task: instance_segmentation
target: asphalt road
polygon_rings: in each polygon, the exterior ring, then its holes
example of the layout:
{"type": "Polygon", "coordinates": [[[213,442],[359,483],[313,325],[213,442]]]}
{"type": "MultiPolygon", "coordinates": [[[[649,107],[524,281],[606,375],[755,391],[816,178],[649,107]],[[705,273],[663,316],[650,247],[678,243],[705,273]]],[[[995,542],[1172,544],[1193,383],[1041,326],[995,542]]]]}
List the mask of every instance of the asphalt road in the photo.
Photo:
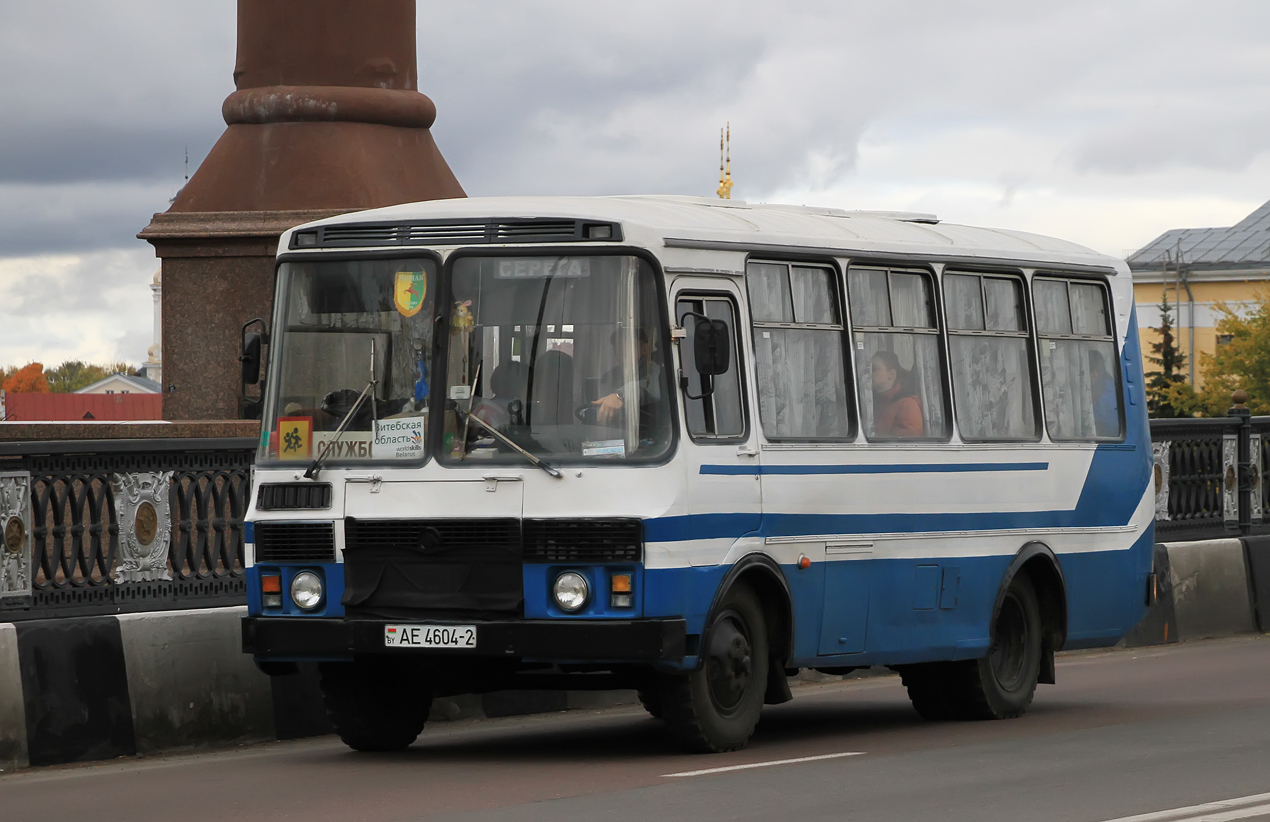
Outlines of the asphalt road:
{"type": "Polygon", "coordinates": [[[1139,822],[1270,819],[1270,635],[1157,648],[1066,655],[1059,660],[1057,686],[1042,686],[1030,712],[1020,719],[994,722],[926,723],[912,711],[897,676],[802,687],[791,704],[769,708],[749,749],[716,757],[679,754],[668,745],[657,722],[635,707],[431,726],[408,752],[388,755],[353,754],[332,737],[222,751],[34,769],[0,777],[0,821],[44,820],[158,820],[188,822],[207,820],[506,820],[928,820],[1062,820],[1096,822],[1150,813],[1139,822]]]}

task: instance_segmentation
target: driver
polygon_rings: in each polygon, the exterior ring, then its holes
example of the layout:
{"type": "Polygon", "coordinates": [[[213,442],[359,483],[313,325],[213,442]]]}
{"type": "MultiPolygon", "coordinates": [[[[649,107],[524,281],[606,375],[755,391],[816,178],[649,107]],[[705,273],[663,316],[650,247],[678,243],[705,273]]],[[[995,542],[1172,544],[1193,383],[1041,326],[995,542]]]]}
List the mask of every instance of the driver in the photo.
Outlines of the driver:
{"type": "MultiPolygon", "coordinates": [[[[661,365],[653,358],[657,348],[655,339],[648,329],[642,327],[637,330],[638,358],[637,379],[628,383],[624,379],[624,367],[620,364],[609,370],[601,380],[600,385],[610,388],[610,392],[590,404],[597,409],[597,421],[602,425],[614,424],[627,401],[634,397],[638,405],[646,405],[661,399],[661,365]]],[[[615,331],[610,339],[617,350],[617,336],[619,332],[615,331]]]]}

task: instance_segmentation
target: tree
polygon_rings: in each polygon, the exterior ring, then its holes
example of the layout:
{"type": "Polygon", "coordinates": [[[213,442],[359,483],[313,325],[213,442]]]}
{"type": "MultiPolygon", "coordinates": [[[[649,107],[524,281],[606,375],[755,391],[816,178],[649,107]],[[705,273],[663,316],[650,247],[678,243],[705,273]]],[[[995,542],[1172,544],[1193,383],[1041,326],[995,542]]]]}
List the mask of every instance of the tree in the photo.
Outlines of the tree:
{"type": "Polygon", "coordinates": [[[1246,317],[1242,317],[1226,305],[1218,302],[1214,307],[1223,316],[1217,321],[1216,331],[1219,337],[1228,336],[1229,341],[1218,345],[1214,354],[1201,353],[1200,366],[1204,388],[1196,397],[1194,409],[1208,416],[1225,416],[1231,405],[1231,396],[1234,389],[1242,388],[1249,393],[1248,406],[1255,415],[1270,414],[1270,291],[1260,291],[1256,296],[1256,308],[1246,317]]]}
{"type": "Polygon", "coordinates": [[[52,391],[58,393],[69,393],[85,387],[101,379],[107,375],[101,367],[76,360],[71,360],[45,372],[45,376],[48,381],[52,391]]]}
{"type": "Polygon", "coordinates": [[[1159,341],[1149,345],[1153,355],[1147,355],[1146,360],[1159,366],[1158,370],[1149,371],[1146,386],[1150,416],[1160,418],[1190,416],[1195,406],[1194,392],[1182,373],[1187,358],[1181,351],[1174,336],[1172,313],[1166,290],[1160,305],[1161,317],[1159,341]]]}
{"type": "Polygon", "coordinates": [[[26,366],[15,370],[5,379],[2,387],[6,392],[23,393],[50,393],[50,387],[44,375],[44,369],[42,363],[31,363],[26,366]]]}

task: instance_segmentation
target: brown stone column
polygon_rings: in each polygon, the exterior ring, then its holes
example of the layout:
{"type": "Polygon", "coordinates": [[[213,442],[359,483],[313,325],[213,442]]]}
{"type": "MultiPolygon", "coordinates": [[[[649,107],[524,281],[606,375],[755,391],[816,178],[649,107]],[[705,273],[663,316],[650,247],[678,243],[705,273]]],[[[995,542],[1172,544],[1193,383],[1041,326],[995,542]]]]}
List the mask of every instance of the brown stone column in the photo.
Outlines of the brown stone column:
{"type": "Polygon", "coordinates": [[[465,196],[428,131],[435,118],[435,104],[417,91],[414,0],[238,0],[238,52],[234,75],[237,90],[225,100],[221,110],[228,127],[166,213],[158,214],[138,236],[154,244],[163,268],[164,417],[168,419],[229,419],[239,417],[238,342],[241,325],[254,317],[271,317],[276,245],[281,232],[298,223],[344,212],[423,200],[465,196]]]}

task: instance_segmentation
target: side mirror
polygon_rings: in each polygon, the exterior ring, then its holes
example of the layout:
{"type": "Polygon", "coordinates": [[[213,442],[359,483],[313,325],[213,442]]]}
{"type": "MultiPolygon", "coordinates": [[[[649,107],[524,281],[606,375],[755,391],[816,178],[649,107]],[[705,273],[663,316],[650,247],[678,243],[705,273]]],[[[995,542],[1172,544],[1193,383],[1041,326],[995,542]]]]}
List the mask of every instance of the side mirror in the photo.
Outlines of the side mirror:
{"type": "Polygon", "coordinates": [[[260,378],[261,354],[262,345],[268,342],[264,327],[263,319],[254,319],[244,325],[242,331],[240,360],[241,368],[241,382],[245,386],[258,384],[260,378]],[[247,329],[255,324],[260,324],[260,332],[248,332],[247,329]]]}
{"type": "Polygon", "coordinates": [[[242,352],[239,357],[241,365],[241,381],[244,386],[253,385],[259,382],[260,374],[261,339],[260,333],[250,332],[243,335],[242,352]]]}
{"type": "Polygon", "coordinates": [[[713,376],[728,372],[730,361],[729,331],[727,323],[722,320],[713,320],[701,315],[694,314],[696,321],[694,331],[694,355],[696,369],[702,376],[713,376]]]}

